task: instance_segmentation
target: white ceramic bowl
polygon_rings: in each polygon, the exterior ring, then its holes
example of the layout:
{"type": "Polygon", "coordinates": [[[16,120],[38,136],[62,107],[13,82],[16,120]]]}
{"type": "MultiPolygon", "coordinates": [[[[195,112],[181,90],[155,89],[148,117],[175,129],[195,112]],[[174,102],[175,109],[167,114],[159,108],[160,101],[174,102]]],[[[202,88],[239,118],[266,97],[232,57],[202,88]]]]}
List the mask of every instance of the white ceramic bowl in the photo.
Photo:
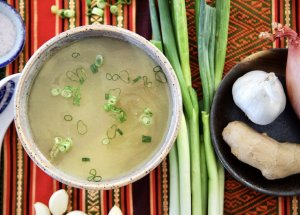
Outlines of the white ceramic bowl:
{"type": "MultiPolygon", "coordinates": [[[[0,13],[4,15],[10,19],[14,26],[16,31],[16,37],[15,42],[13,46],[9,52],[2,56],[0,56],[0,68],[4,67],[10,63],[15,60],[24,47],[26,33],[25,35],[25,27],[22,19],[20,15],[15,9],[5,2],[4,1],[0,1],[0,13]]],[[[4,29],[0,29],[0,32],[6,30],[4,29]]]]}
{"type": "Polygon", "coordinates": [[[15,106],[15,123],[20,140],[28,154],[35,163],[49,175],[63,183],[76,187],[88,189],[111,189],[132,183],[149,173],[153,169],[162,162],[167,155],[175,140],[178,130],[180,118],[182,111],[182,102],[179,84],[172,68],[170,64],[164,55],[160,51],[144,38],[130,31],[111,26],[101,25],[93,25],[91,26],[83,26],[69,30],[54,37],[38,49],[25,66],[20,79],[16,93],[15,106]],[[28,100],[32,84],[44,63],[50,57],[60,49],[75,41],[94,36],[113,38],[127,42],[134,45],[142,50],[146,53],[161,67],[165,74],[167,79],[170,94],[171,108],[170,118],[167,132],[162,142],[151,157],[143,164],[138,167],[133,171],[124,176],[111,180],[104,180],[100,182],[91,182],[74,177],[63,172],[55,167],[41,152],[34,141],[27,114],[28,100]]]}

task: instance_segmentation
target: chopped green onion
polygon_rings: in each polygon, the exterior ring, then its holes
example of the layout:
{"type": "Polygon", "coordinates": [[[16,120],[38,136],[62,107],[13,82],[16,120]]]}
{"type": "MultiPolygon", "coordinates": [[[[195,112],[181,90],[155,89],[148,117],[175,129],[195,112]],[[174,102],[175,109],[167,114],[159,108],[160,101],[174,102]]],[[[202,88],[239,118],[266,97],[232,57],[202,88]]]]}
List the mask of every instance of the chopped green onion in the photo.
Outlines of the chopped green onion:
{"type": "Polygon", "coordinates": [[[73,52],[71,56],[74,58],[76,58],[80,56],[80,53],[78,52],[73,52]]]}
{"type": "Polygon", "coordinates": [[[88,132],[88,128],[86,124],[81,120],[80,119],[77,123],[77,132],[81,135],[83,135],[87,133],[88,132]]]}
{"type": "Polygon", "coordinates": [[[102,140],[102,144],[106,145],[110,143],[110,139],[109,138],[105,138],[102,140]]]}
{"type": "Polygon", "coordinates": [[[118,7],[115,5],[111,5],[110,7],[110,11],[113,15],[117,15],[118,13],[118,7]]]}
{"type": "Polygon", "coordinates": [[[147,125],[147,126],[152,124],[152,118],[153,114],[150,108],[145,108],[143,113],[140,117],[139,120],[142,124],[147,125]]]}
{"type": "Polygon", "coordinates": [[[109,93],[105,93],[105,100],[108,100],[110,96],[110,94],[109,93]]]}
{"type": "Polygon", "coordinates": [[[52,96],[56,96],[60,95],[62,90],[58,87],[53,88],[51,90],[51,94],[52,96]]]}
{"type": "Polygon", "coordinates": [[[145,125],[151,125],[152,123],[152,118],[148,116],[143,116],[142,119],[142,123],[145,125]]]}
{"type": "Polygon", "coordinates": [[[130,79],[129,72],[127,70],[123,70],[119,72],[119,76],[120,80],[121,80],[126,83],[130,83],[130,79]]]}
{"type": "Polygon", "coordinates": [[[98,67],[94,64],[92,64],[91,63],[90,68],[92,72],[93,74],[94,72],[94,74],[98,72],[98,67]]]}
{"type": "Polygon", "coordinates": [[[111,80],[115,81],[121,78],[120,77],[118,74],[115,74],[113,75],[111,80]]]}
{"type": "Polygon", "coordinates": [[[134,79],[133,80],[132,82],[135,83],[142,79],[142,77],[140,75],[138,76],[134,79]]]}
{"type": "Polygon", "coordinates": [[[97,172],[96,169],[91,169],[89,172],[90,175],[87,179],[88,181],[99,182],[103,179],[102,178],[101,176],[97,176],[97,172]]]}
{"type": "Polygon", "coordinates": [[[107,133],[106,133],[108,138],[111,139],[115,138],[116,136],[117,125],[113,124],[109,129],[108,127],[107,133]]]}
{"type": "Polygon", "coordinates": [[[148,81],[148,77],[147,76],[143,76],[144,86],[150,88],[152,86],[152,82],[150,82],[148,81]]]}
{"type": "Polygon", "coordinates": [[[93,8],[91,13],[94,15],[96,15],[101,17],[105,14],[104,13],[103,9],[96,7],[93,8]]]}
{"type": "Polygon", "coordinates": [[[72,121],[73,117],[71,116],[73,115],[67,114],[64,116],[64,120],[67,121],[72,121]]]}
{"type": "Polygon", "coordinates": [[[85,70],[81,67],[79,68],[77,68],[76,71],[68,71],[66,74],[67,78],[72,81],[80,83],[82,85],[87,78],[87,76],[85,70]]]}
{"type": "Polygon", "coordinates": [[[116,131],[121,135],[123,135],[123,131],[122,130],[118,128],[116,131]]]}
{"type": "Polygon", "coordinates": [[[99,54],[100,55],[96,55],[95,64],[97,67],[101,67],[103,63],[103,56],[99,54]]]}
{"type": "Polygon", "coordinates": [[[54,140],[55,145],[56,144],[61,144],[59,143],[63,142],[63,138],[61,137],[55,137],[54,140]]]}
{"type": "Polygon", "coordinates": [[[150,108],[146,108],[145,110],[144,108],[144,114],[146,114],[146,115],[151,117],[153,114],[150,108]]]}
{"type": "Polygon", "coordinates": [[[154,74],[155,72],[155,78],[158,82],[163,83],[167,83],[167,79],[164,72],[163,72],[161,67],[160,66],[155,66],[153,69],[154,74]]]}
{"type": "Polygon", "coordinates": [[[66,88],[65,86],[61,92],[61,95],[65,98],[71,98],[73,95],[73,88],[70,86],[66,86],[66,88]]]}
{"type": "Polygon", "coordinates": [[[152,137],[150,136],[142,135],[142,142],[147,143],[151,142],[152,141],[152,137]]]}
{"type": "Polygon", "coordinates": [[[73,98],[73,104],[77,106],[80,106],[81,96],[81,94],[80,87],[76,87],[78,88],[75,88],[73,98]]]}
{"type": "Polygon", "coordinates": [[[65,139],[61,137],[55,137],[54,140],[54,144],[50,152],[50,157],[51,159],[55,158],[58,154],[60,152],[64,153],[68,151],[71,148],[72,144],[72,140],[71,138],[67,138],[65,139]]]}
{"type": "Polygon", "coordinates": [[[82,157],[82,162],[89,162],[91,159],[87,157],[82,157]]]}

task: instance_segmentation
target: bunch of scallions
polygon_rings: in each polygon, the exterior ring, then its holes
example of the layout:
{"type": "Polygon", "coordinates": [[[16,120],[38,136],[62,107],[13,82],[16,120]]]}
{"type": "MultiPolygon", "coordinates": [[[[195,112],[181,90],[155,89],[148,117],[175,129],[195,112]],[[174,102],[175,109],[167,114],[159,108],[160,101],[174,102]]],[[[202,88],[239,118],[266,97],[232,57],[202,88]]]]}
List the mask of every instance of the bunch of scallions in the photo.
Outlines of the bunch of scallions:
{"type": "Polygon", "coordinates": [[[192,86],[192,82],[189,58],[189,48],[188,33],[185,0],[158,0],[158,6],[155,0],[149,0],[152,30],[152,43],[164,53],[171,63],[179,81],[183,99],[184,114],[182,116],[181,124],[177,140],[169,155],[170,177],[170,188],[169,211],[170,215],[187,215],[191,214],[196,215],[212,215],[223,214],[224,182],[224,170],[218,161],[214,153],[210,135],[209,117],[210,109],[215,91],[221,81],[225,59],[227,42],[230,5],[230,0],[215,0],[214,6],[209,5],[203,0],[195,0],[195,16],[198,46],[198,56],[203,96],[202,101],[198,101],[197,93],[192,86]]]}

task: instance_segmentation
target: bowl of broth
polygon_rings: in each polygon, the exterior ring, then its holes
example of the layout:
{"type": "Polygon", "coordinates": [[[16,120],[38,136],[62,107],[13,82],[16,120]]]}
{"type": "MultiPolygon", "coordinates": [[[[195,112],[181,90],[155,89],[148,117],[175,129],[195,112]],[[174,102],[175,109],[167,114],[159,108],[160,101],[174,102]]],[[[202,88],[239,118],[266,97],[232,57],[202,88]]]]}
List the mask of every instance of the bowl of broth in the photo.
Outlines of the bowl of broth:
{"type": "Polygon", "coordinates": [[[177,134],[182,107],[181,95],[179,85],[171,65],[162,53],[144,38],[130,31],[112,26],[100,25],[89,25],[71,29],[56,36],[40,47],[30,59],[23,70],[16,92],[15,105],[15,123],[20,141],[28,154],[35,163],[50,176],[61,182],[75,187],[87,189],[111,189],[129,184],[139,179],[147,174],[158,165],[166,157],[174,142],[177,134]]]}

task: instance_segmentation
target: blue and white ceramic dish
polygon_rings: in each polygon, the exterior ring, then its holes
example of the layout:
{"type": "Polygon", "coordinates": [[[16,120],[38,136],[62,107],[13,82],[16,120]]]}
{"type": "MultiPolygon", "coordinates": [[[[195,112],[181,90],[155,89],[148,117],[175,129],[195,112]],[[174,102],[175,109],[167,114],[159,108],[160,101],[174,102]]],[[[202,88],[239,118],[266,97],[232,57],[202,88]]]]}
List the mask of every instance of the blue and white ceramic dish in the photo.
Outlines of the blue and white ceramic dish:
{"type": "MultiPolygon", "coordinates": [[[[0,1],[0,11],[3,15],[7,16],[14,25],[16,30],[16,40],[13,47],[12,48],[9,52],[2,56],[0,56],[0,68],[4,67],[16,59],[16,58],[22,50],[24,46],[25,40],[25,28],[24,23],[19,13],[11,6],[5,2],[1,0],[0,1]]],[[[1,31],[6,29],[0,29],[0,31],[1,31]]]]}

